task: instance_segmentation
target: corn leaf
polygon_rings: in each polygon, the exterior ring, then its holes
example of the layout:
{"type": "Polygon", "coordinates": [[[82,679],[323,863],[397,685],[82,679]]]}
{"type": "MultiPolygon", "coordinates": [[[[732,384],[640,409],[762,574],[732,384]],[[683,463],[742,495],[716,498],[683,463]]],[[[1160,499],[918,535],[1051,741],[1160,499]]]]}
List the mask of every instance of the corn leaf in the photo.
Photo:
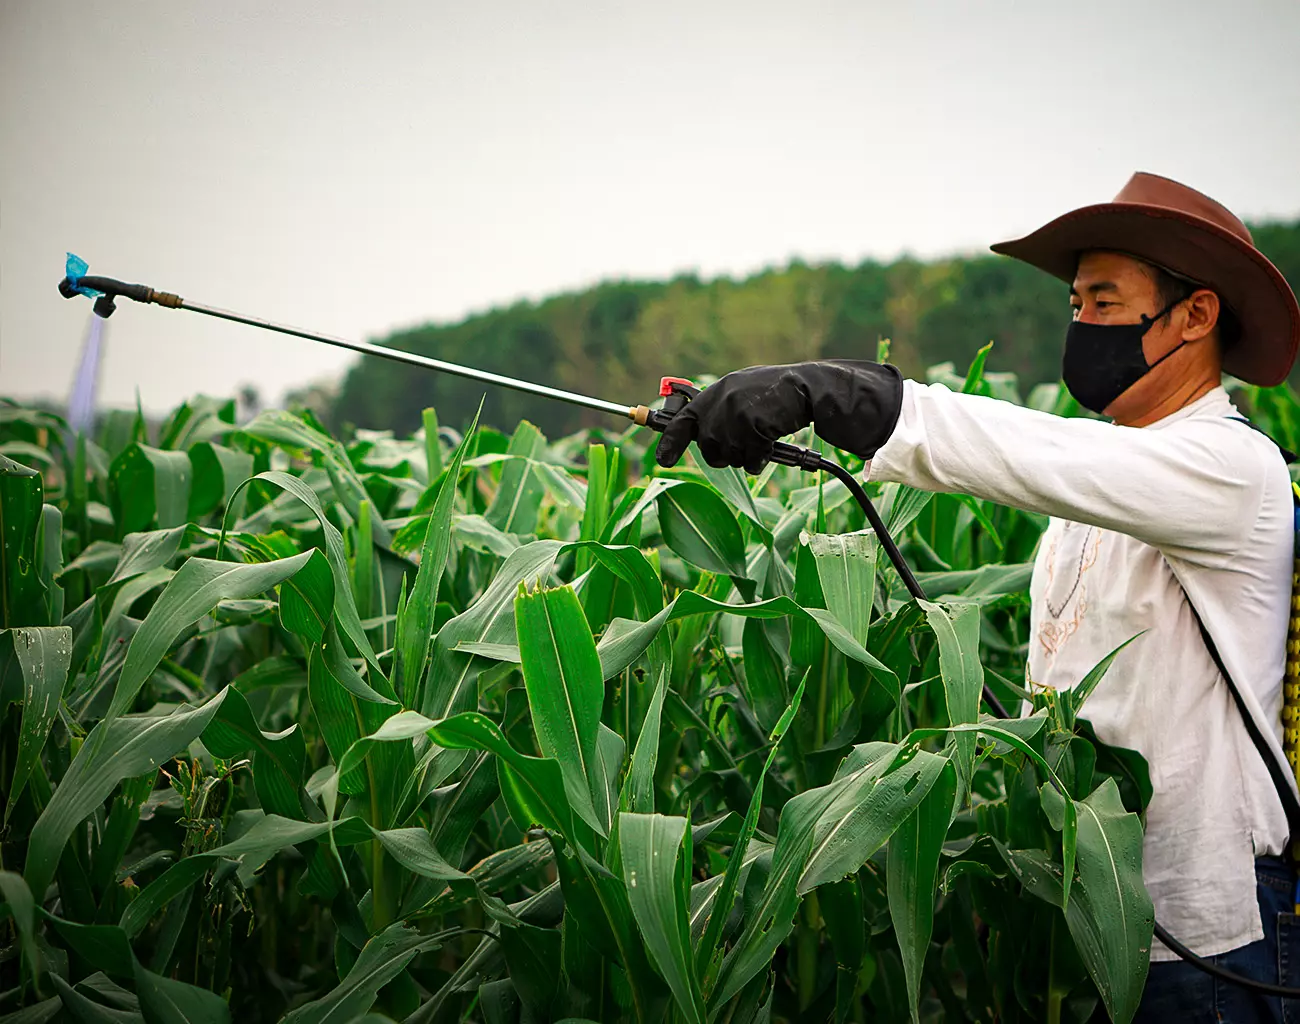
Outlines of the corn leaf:
{"type": "Polygon", "coordinates": [[[195,521],[229,502],[237,492],[240,484],[254,473],[254,458],[250,453],[232,449],[211,441],[203,441],[190,446],[187,453],[193,468],[193,476],[189,499],[188,518],[195,521]]]}
{"type": "Polygon", "coordinates": [[[72,658],[72,629],[67,626],[25,627],[12,629],[12,644],[23,678],[23,711],[19,731],[18,747],[5,808],[4,819],[6,823],[26,786],[29,776],[38,765],[41,752],[58,713],[72,658]]]}
{"type": "Polygon", "coordinates": [[[545,487],[530,464],[530,460],[538,456],[545,445],[545,439],[534,425],[525,420],[520,422],[510,440],[506,454],[511,457],[504,462],[499,485],[485,516],[489,523],[506,533],[529,534],[536,530],[538,514],[545,487]]]}
{"type": "Polygon", "coordinates": [[[660,528],[669,547],[686,561],[704,570],[736,577],[745,577],[746,567],[744,540],[737,520],[725,501],[713,490],[703,485],[683,480],[674,488],[662,490],[657,499],[660,528]]]}
{"type": "Polygon", "coordinates": [[[814,559],[826,606],[858,643],[865,646],[873,603],[877,555],[880,545],[872,533],[861,532],[848,534],[810,534],[802,537],[814,559]]]}
{"type": "Polygon", "coordinates": [[[393,685],[409,706],[420,706],[420,689],[430,649],[438,590],[447,562],[451,541],[451,524],[461,467],[477,426],[477,412],[443,477],[424,535],[419,567],[403,613],[398,619],[394,654],[393,685]]]}
{"type": "Polygon", "coordinates": [[[137,442],[125,449],[114,461],[110,469],[111,493],[114,516],[120,536],[154,527],[166,529],[186,523],[188,518],[190,487],[194,469],[186,452],[155,449],[137,442]]]}
{"type": "Polygon", "coordinates": [[[41,592],[36,554],[37,537],[41,522],[43,489],[40,475],[35,471],[0,454],[0,628],[24,625],[41,625],[41,592]]]}
{"type": "Polygon", "coordinates": [[[619,837],[624,881],[627,887],[630,906],[652,961],[673,992],[679,1012],[687,1021],[702,1024],[704,1017],[699,982],[692,965],[687,907],[683,902],[679,875],[689,877],[690,865],[683,862],[682,845],[688,831],[688,821],[682,817],[624,812],[619,815],[619,837]]]}
{"type": "MultiPolygon", "coordinates": [[[[980,611],[977,605],[969,603],[942,605],[925,601],[919,601],[938,643],[939,659],[949,723],[953,725],[975,722],[979,717],[979,703],[984,681],[984,669],[979,657],[980,611]]],[[[957,751],[956,765],[962,792],[968,791],[973,771],[976,737],[972,732],[954,734],[957,751]]]]}
{"type": "Polygon", "coordinates": [[[164,716],[131,716],[101,721],[86,738],[68,770],[30,833],[24,876],[33,892],[43,893],[52,878],[63,849],[74,828],[95,810],[122,780],[151,772],[199,736],[218,712],[228,691],[222,691],[200,708],[182,708],[164,716]]]}
{"type": "Polygon", "coordinates": [[[280,621],[284,628],[302,637],[309,645],[321,642],[330,623],[334,605],[334,578],[326,557],[317,549],[311,549],[309,558],[302,568],[282,584],[279,607],[280,621]]]}
{"type": "Polygon", "coordinates": [[[35,902],[27,883],[21,875],[8,871],[0,870],[0,895],[7,905],[9,915],[13,918],[22,955],[33,977],[39,976],[42,962],[38,950],[35,928],[35,902]]]}
{"type": "Polygon", "coordinates": [[[456,650],[459,644],[481,642],[496,643],[517,641],[514,620],[514,601],[520,582],[548,577],[562,545],[559,541],[541,540],[521,546],[507,558],[480,597],[464,612],[445,623],[436,635],[428,679],[423,692],[420,711],[427,717],[435,719],[445,717],[473,706],[473,686],[478,674],[489,662],[474,655],[456,650]]]}
{"type": "Polygon", "coordinates": [[[595,805],[603,801],[604,779],[596,764],[596,748],[604,690],[599,659],[580,604],[572,587],[526,592],[522,584],[515,602],[515,623],[532,722],[541,755],[558,761],[572,806],[579,810],[585,803],[595,805]]]}
{"type": "Polygon", "coordinates": [[[630,767],[620,795],[619,806],[621,810],[647,814],[653,813],[655,808],[654,786],[658,755],[662,713],[667,683],[667,667],[662,667],[658,674],[658,680],[648,706],[633,753],[630,767]]]}
{"type": "Polygon", "coordinates": [[[185,628],[210,612],[221,601],[254,597],[286,580],[306,564],[311,554],[306,553],[268,563],[242,564],[191,558],[174,575],[133,637],[105,721],[110,721],[130,708],[141,688],[185,628]]]}
{"type": "Polygon", "coordinates": [[[146,1024],[229,1024],[231,1017],[230,1008],[226,1000],[214,992],[152,972],[137,963],[134,972],[136,992],[146,1024]]]}
{"type": "Polygon", "coordinates": [[[326,995],[294,1010],[283,1018],[283,1024],[343,1024],[365,1013],[372,1005],[380,989],[398,976],[419,953],[437,948],[440,943],[438,938],[424,935],[398,922],[369,939],[341,983],[326,995]]]}
{"type": "Polygon", "coordinates": [[[127,580],[139,575],[164,566],[177,555],[190,528],[187,523],[173,528],[128,534],[122,541],[119,559],[105,587],[127,580]]]}
{"type": "Polygon", "coordinates": [[[900,824],[888,842],[887,873],[888,906],[904,967],[910,1013],[915,1024],[920,1024],[918,1006],[923,966],[929,950],[933,927],[934,899],[940,853],[950,824],[956,790],[955,770],[950,762],[942,767],[939,777],[912,814],[900,824]]]}

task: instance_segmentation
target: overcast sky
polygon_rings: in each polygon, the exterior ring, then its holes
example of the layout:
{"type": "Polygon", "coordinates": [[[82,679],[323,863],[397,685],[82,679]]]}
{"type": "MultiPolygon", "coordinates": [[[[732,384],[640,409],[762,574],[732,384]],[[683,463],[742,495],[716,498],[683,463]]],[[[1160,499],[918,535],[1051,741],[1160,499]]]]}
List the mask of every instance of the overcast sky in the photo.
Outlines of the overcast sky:
{"type": "MultiPolygon", "coordinates": [[[[1247,218],[1300,217],[1300,4],[1293,0],[1022,0],[803,2],[352,2],[136,0],[92,8],[69,0],[0,0],[0,395],[65,397],[86,328],[90,303],[62,301],[55,288],[69,248],[97,272],[177,292],[192,300],[360,339],[615,277],[661,277],[685,270],[739,275],[798,256],[811,261],[971,251],[1025,231],[1072,206],[1110,198],[1136,168],[1170,175],[1207,192],[1247,218]]],[[[250,382],[273,402],[289,387],[338,375],[351,357],[320,346],[124,300],[110,325],[101,399],[161,411],[194,392],[225,395],[250,382]]]]}

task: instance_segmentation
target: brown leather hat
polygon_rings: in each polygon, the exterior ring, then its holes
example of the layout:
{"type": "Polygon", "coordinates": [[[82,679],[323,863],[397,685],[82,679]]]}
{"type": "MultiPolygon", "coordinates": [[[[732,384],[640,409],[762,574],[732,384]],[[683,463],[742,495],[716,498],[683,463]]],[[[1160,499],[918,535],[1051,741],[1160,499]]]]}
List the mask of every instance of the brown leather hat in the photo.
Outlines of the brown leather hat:
{"type": "Polygon", "coordinates": [[[1272,263],[1256,248],[1245,224],[1219,203],[1181,183],[1141,171],[1133,176],[1112,202],[1080,208],[1059,217],[1024,238],[992,245],[992,251],[1022,260],[1068,282],[1073,281],[1080,253],[1089,250],[1113,250],[1151,262],[1215,291],[1240,322],[1241,336],[1224,354],[1224,370],[1249,383],[1271,387],[1284,381],[1300,348],[1300,308],[1291,287],[1272,263]]]}

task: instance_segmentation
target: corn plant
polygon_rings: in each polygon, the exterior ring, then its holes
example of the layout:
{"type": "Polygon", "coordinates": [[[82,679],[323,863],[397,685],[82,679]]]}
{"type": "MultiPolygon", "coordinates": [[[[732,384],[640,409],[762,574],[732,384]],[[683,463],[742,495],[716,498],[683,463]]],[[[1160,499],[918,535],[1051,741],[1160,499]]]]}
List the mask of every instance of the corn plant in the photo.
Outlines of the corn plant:
{"type": "MultiPolygon", "coordinates": [[[[341,442],[306,414],[270,412],[237,426],[231,404],[196,399],[152,427],[138,413],[107,416],[94,437],[71,434],[57,416],[11,404],[0,409],[0,785],[5,813],[0,845],[0,1012],[22,1021],[665,1021],[1075,1021],[1132,1018],[1144,982],[1153,918],[1141,878],[1141,811],[1151,790],[1140,757],[1096,742],[1082,707],[1110,659],[1068,694],[1025,690],[1026,586],[1041,519],[966,497],[872,488],[930,599],[910,601],[843,486],[772,466],[756,479],[699,465],[656,472],[647,434],[585,432],[552,443],[526,421],[508,435],[473,423],[458,434],[426,411],[423,431],[409,441],[362,430],[341,442]],[[984,683],[1028,713],[1004,722],[980,713],[984,683]]],[[[1015,383],[982,373],[982,355],[955,387],[1009,395],[1015,383]]],[[[1050,389],[1030,401],[1069,412],[1050,389]]]]}

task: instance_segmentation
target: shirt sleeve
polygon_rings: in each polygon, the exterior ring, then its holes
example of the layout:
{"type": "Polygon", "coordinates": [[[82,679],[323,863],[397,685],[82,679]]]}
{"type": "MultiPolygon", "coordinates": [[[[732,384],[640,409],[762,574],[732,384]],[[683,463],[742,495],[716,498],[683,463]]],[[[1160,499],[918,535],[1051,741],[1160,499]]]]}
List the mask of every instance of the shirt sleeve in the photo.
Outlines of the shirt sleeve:
{"type": "Polygon", "coordinates": [[[1162,426],[1130,428],[1085,418],[1063,418],[996,399],[953,392],[943,385],[906,381],[898,426],[870,463],[869,479],[896,482],[931,491],[965,493],[995,502],[1128,534],[1159,548],[1221,556],[1232,555],[1249,534],[1256,518],[1267,473],[1263,436],[1224,417],[1195,417],[1162,426]]]}

